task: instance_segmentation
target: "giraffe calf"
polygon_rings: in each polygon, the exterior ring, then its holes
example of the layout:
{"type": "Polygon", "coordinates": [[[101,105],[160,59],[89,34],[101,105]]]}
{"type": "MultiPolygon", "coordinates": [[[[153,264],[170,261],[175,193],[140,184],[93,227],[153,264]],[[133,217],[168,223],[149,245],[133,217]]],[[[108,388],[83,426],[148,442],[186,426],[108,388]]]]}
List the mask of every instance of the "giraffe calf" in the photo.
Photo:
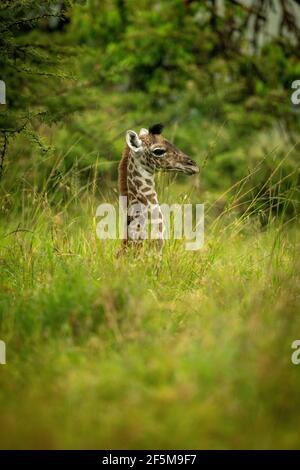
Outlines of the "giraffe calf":
{"type": "Polygon", "coordinates": [[[141,245],[143,240],[148,237],[148,217],[150,214],[152,225],[154,221],[155,230],[150,233],[157,240],[160,248],[163,244],[165,227],[155,188],[154,174],[158,171],[179,172],[189,175],[198,173],[199,169],[196,163],[162,136],[163,124],[156,124],[148,129],[142,128],[138,134],[132,130],[128,130],[126,134],[126,145],[119,166],[119,186],[120,196],[127,196],[127,208],[128,212],[127,221],[127,238],[124,243],[126,247],[129,244],[137,246],[141,245]]]}

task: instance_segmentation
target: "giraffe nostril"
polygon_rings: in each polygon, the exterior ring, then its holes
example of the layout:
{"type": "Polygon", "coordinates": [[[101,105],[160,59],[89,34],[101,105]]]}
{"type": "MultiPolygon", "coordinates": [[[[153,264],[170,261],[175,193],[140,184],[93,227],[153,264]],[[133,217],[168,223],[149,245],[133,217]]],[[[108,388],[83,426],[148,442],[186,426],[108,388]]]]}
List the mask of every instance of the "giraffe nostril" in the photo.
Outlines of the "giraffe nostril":
{"type": "Polygon", "coordinates": [[[189,158],[188,157],[185,161],[186,164],[190,166],[197,166],[196,162],[189,158]]]}
{"type": "Polygon", "coordinates": [[[188,158],[186,158],[185,163],[185,168],[188,174],[192,174],[197,173],[199,172],[199,168],[197,164],[192,159],[188,158]]]}

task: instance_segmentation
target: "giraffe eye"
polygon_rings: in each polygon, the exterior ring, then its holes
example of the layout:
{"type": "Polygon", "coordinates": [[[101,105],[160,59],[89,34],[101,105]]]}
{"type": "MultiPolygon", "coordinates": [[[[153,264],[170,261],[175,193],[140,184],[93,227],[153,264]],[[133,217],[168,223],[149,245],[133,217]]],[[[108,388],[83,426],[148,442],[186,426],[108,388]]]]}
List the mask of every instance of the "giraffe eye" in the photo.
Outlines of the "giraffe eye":
{"type": "Polygon", "coordinates": [[[161,148],[157,148],[153,150],[153,154],[156,156],[163,156],[161,155],[165,154],[166,150],[161,148]]]}

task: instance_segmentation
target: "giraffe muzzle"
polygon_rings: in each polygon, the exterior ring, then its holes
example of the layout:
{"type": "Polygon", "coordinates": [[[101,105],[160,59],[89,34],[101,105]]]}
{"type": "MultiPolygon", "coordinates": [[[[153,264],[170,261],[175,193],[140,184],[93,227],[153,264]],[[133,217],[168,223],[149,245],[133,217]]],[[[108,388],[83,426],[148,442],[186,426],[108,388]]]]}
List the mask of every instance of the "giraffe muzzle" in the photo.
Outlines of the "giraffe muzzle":
{"type": "Polygon", "coordinates": [[[186,157],[182,163],[182,169],[184,173],[190,175],[194,174],[199,173],[199,168],[197,164],[191,159],[187,157],[186,157]]]}

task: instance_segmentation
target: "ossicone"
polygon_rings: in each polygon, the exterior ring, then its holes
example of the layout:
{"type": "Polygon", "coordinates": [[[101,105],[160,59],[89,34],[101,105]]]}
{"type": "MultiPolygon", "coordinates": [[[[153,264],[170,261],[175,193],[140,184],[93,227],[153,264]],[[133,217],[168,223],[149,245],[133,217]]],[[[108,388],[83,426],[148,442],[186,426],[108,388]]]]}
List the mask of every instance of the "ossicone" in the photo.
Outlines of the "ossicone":
{"type": "Polygon", "coordinates": [[[158,135],[156,134],[161,134],[163,130],[164,126],[164,125],[160,123],[156,123],[158,124],[155,124],[150,127],[149,128],[149,133],[151,134],[158,135]]]}

